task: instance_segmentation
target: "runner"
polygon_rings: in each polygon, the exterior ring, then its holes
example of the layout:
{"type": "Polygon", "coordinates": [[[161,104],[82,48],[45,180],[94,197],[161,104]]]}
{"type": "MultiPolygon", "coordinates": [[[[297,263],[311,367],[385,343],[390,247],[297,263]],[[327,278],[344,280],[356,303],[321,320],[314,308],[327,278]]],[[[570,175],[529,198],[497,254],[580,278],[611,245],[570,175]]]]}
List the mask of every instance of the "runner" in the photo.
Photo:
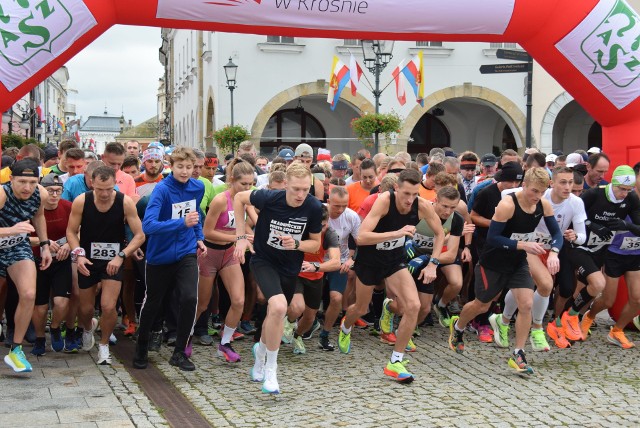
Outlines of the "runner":
{"type": "Polygon", "coordinates": [[[9,182],[0,187],[0,277],[5,278],[10,275],[18,291],[19,299],[14,318],[15,324],[13,340],[8,343],[10,351],[3,359],[15,372],[31,372],[32,368],[22,349],[22,342],[31,319],[35,301],[37,272],[33,254],[26,235],[35,231],[38,238],[41,255],[40,270],[48,269],[52,261],[47,234],[43,197],[46,191],[38,186],[39,171],[38,164],[35,160],[28,158],[16,162],[11,166],[9,182]]]}
{"type": "Polygon", "coordinates": [[[163,150],[156,148],[151,148],[143,151],[142,164],[144,168],[144,172],[134,179],[137,193],[140,197],[149,196],[158,182],[162,180],[163,159],[164,155],[163,150]]]}
{"type": "Polygon", "coordinates": [[[356,276],[356,302],[348,308],[346,315],[341,324],[339,346],[341,353],[349,353],[351,346],[351,328],[357,319],[368,312],[374,286],[385,282],[388,290],[396,296],[396,300],[387,308],[395,313],[403,316],[397,331],[397,338],[391,358],[383,372],[401,382],[411,382],[415,378],[406,369],[403,359],[405,349],[414,330],[419,309],[419,299],[410,274],[406,268],[404,247],[406,238],[413,236],[420,220],[425,219],[434,232],[435,240],[432,257],[428,266],[423,269],[419,277],[424,283],[429,283],[435,279],[444,238],[444,233],[439,219],[430,203],[418,197],[421,175],[417,170],[409,169],[400,173],[396,190],[380,195],[374,204],[372,210],[362,223],[358,238],[358,252],[354,269],[356,276]]]}
{"type": "Polygon", "coordinates": [[[258,190],[241,192],[237,194],[233,204],[236,222],[236,246],[235,255],[242,264],[245,259],[245,252],[249,244],[245,230],[244,210],[247,205],[254,205],[260,212],[255,229],[254,245],[255,253],[251,259],[251,268],[267,303],[267,314],[262,327],[263,332],[260,341],[253,346],[255,361],[251,374],[252,380],[258,382],[263,381],[262,392],[276,394],[280,391],[277,379],[277,356],[283,331],[283,319],[295,290],[297,277],[302,265],[304,252],[314,253],[320,249],[321,215],[321,204],[314,196],[309,194],[312,183],[312,176],[308,167],[296,162],[287,169],[287,181],[285,191],[258,190]]]}
{"type": "Polygon", "coordinates": [[[168,363],[185,371],[195,371],[195,366],[190,360],[190,350],[186,349],[188,340],[194,325],[197,308],[198,276],[197,257],[206,255],[207,250],[203,243],[203,238],[199,206],[204,193],[204,185],[198,180],[192,178],[193,167],[196,161],[196,157],[191,148],[177,147],[171,154],[171,173],[157,185],[151,195],[143,221],[143,229],[148,238],[146,257],[146,280],[147,286],[145,300],[141,311],[138,330],[138,339],[133,364],[134,368],[145,369],[148,364],[149,338],[154,321],[163,304],[166,294],[179,290],[177,333],[174,352],[168,363]]]}
{"type": "MultiPolygon", "coordinates": [[[[562,246],[562,235],[553,214],[553,210],[548,200],[542,197],[549,185],[549,176],[544,168],[532,168],[525,174],[522,191],[510,195],[501,201],[496,208],[489,229],[486,242],[475,270],[475,299],[464,306],[459,316],[452,317],[450,326],[449,347],[459,353],[464,351],[463,333],[466,326],[475,316],[488,310],[492,301],[498,298],[503,290],[511,290],[516,300],[519,312],[516,322],[516,345],[508,365],[521,373],[532,374],[533,370],[526,361],[524,350],[527,335],[531,326],[531,311],[534,285],[529,270],[526,254],[542,255],[545,251],[539,243],[528,241],[530,235],[535,229],[543,216],[552,237],[550,244],[552,250],[547,262],[547,266],[551,274],[555,274],[559,267],[557,254],[562,246]]],[[[494,314],[492,318],[496,322],[500,315],[494,314]]]]}
{"type": "Polygon", "coordinates": [[[79,292],[79,330],[84,329],[82,336],[82,349],[89,352],[96,343],[93,334],[97,326],[93,319],[97,284],[101,283],[101,336],[98,355],[98,364],[110,366],[109,340],[117,320],[116,304],[120,293],[122,276],[122,266],[126,257],[132,256],[145,240],[134,202],[127,196],[115,190],[116,173],[111,167],[101,166],[93,171],[92,178],[93,190],[77,197],[74,201],[66,232],[67,240],[72,251],[72,258],[77,263],[79,292]],[[125,234],[125,220],[134,235],[128,245],[124,246],[125,234]]]}

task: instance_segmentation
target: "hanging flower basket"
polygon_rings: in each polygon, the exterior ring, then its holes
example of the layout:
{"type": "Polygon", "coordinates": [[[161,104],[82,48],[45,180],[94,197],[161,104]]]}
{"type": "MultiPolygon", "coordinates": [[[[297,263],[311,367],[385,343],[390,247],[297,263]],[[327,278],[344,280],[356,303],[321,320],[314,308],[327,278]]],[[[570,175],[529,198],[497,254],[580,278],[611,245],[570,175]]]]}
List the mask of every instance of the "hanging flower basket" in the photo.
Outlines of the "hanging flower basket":
{"type": "Polygon", "coordinates": [[[212,135],[216,142],[219,149],[225,152],[235,153],[242,142],[248,139],[250,135],[248,131],[244,126],[238,125],[232,126],[228,125],[216,131],[212,135]]]}
{"type": "Polygon", "coordinates": [[[351,128],[358,139],[366,146],[373,146],[373,135],[377,133],[384,136],[387,144],[391,141],[391,134],[400,132],[402,121],[399,115],[394,112],[389,113],[369,113],[353,119],[351,122],[351,128]]]}

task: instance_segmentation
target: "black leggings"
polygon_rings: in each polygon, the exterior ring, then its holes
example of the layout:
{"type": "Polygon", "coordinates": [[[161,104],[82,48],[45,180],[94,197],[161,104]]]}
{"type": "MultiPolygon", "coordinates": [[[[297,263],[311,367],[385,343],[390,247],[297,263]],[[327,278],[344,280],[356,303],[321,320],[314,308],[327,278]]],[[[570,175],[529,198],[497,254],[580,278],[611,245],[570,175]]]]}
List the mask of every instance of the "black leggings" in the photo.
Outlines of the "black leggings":
{"type": "Polygon", "coordinates": [[[576,278],[574,265],[573,267],[568,256],[569,251],[571,251],[569,242],[565,241],[562,249],[558,255],[560,263],[560,269],[556,277],[559,295],[564,298],[568,298],[572,297],[576,286],[576,278]]]}
{"type": "Polygon", "coordinates": [[[176,351],[184,351],[195,322],[197,307],[198,285],[198,269],[196,256],[191,254],[172,264],[160,265],[146,265],[146,281],[147,287],[145,300],[141,312],[138,330],[140,343],[147,343],[155,319],[161,309],[167,293],[173,294],[175,290],[179,290],[179,300],[175,302],[178,314],[177,325],[176,351]]]}

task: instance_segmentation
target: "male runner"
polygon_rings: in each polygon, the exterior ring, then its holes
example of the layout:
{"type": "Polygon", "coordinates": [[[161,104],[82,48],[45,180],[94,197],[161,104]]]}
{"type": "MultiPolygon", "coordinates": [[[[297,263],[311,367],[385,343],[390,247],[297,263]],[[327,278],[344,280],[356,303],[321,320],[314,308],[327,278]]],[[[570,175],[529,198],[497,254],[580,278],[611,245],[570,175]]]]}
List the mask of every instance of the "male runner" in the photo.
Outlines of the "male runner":
{"type": "Polygon", "coordinates": [[[414,330],[420,305],[416,289],[410,274],[406,268],[404,247],[406,238],[414,236],[417,225],[421,219],[425,219],[434,232],[435,240],[432,257],[428,266],[423,269],[419,277],[425,283],[431,283],[435,278],[444,239],[444,234],[440,220],[429,202],[418,197],[421,174],[415,169],[406,169],[399,174],[396,190],[380,195],[361,225],[357,242],[358,252],[354,268],[356,275],[356,302],[348,308],[346,315],[342,322],[339,340],[339,348],[342,353],[349,353],[351,345],[351,328],[357,319],[368,312],[374,287],[384,281],[387,287],[397,298],[388,308],[393,312],[403,316],[397,331],[397,338],[391,358],[384,370],[385,374],[401,382],[409,383],[414,379],[412,374],[407,371],[403,359],[405,349],[414,330]]]}

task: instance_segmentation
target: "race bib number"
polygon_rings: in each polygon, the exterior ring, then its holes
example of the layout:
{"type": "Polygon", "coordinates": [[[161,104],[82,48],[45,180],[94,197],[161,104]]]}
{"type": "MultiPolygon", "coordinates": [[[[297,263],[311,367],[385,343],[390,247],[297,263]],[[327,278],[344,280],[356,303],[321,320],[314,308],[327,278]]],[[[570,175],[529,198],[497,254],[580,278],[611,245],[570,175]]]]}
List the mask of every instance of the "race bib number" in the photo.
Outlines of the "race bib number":
{"type": "Polygon", "coordinates": [[[401,247],[403,247],[405,243],[405,236],[402,237],[397,239],[385,241],[377,244],[375,249],[379,250],[386,251],[395,249],[401,247]]]}
{"type": "Polygon", "coordinates": [[[620,247],[621,250],[626,250],[630,251],[635,250],[640,250],[640,237],[625,237],[620,247]]]}
{"type": "Polygon", "coordinates": [[[228,211],[228,221],[226,225],[223,227],[230,229],[235,229],[236,225],[235,219],[235,215],[234,211],[228,211]]]}
{"type": "Polygon", "coordinates": [[[511,240],[519,241],[523,242],[527,242],[531,241],[534,234],[532,233],[512,233],[510,237],[511,240]]]}
{"type": "Polygon", "coordinates": [[[116,243],[101,243],[97,242],[91,243],[90,254],[90,259],[110,261],[116,257],[120,250],[120,244],[116,243]]]}
{"type": "MultiPolygon", "coordinates": [[[[286,248],[282,246],[282,244],[281,237],[284,235],[275,231],[271,231],[268,238],[267,244],[270,246],[279,250],[287,250],[286,248]]],[[[302,236],[301,234],[299,235],[289,235],[291,236],[296,240],[301,241],[302,236]]]]}
{"type": "Polygon", "coordinates": [[[417,248],[426,249],[430,249],[432,250],[434,246],[434,237],[430,237],[418,234],[414,234],[414,244],[417,248]]]}
{"type": "Polygon", "coordinates": [[[21,234],[8,236],[0,238],[0,249],[5,249],[13,247],[18,244],[22,242],[27,238],[27,234],[25,233],[26,234],[21,234]]]}
{"type": "Polygon", "coordinates": [[[196,200],[194,198],[193,200],[176,203],[172,204],[172,219],[180,219],[184,217],[191,212],[197,212],[196,204],[196,200]]]}
{"type": "Polygon", "coordinates": [[[607,245],[611,244],[616,233],[615,231],[614,231],[611,238],[607,240],[603,240],[598,236],[594,233],[590,233],[589,237],[586,243],[587,246],[596,246],[607,245]]]}
{"type": "Polygon", "coordinates": [[[532,242],[535,242],[541,245],[544,249],[548,250],[552,249],[551,248],[552,237],[548,234],[541,233],[539,232],[535,232],[532,237],[532,242]]]}

